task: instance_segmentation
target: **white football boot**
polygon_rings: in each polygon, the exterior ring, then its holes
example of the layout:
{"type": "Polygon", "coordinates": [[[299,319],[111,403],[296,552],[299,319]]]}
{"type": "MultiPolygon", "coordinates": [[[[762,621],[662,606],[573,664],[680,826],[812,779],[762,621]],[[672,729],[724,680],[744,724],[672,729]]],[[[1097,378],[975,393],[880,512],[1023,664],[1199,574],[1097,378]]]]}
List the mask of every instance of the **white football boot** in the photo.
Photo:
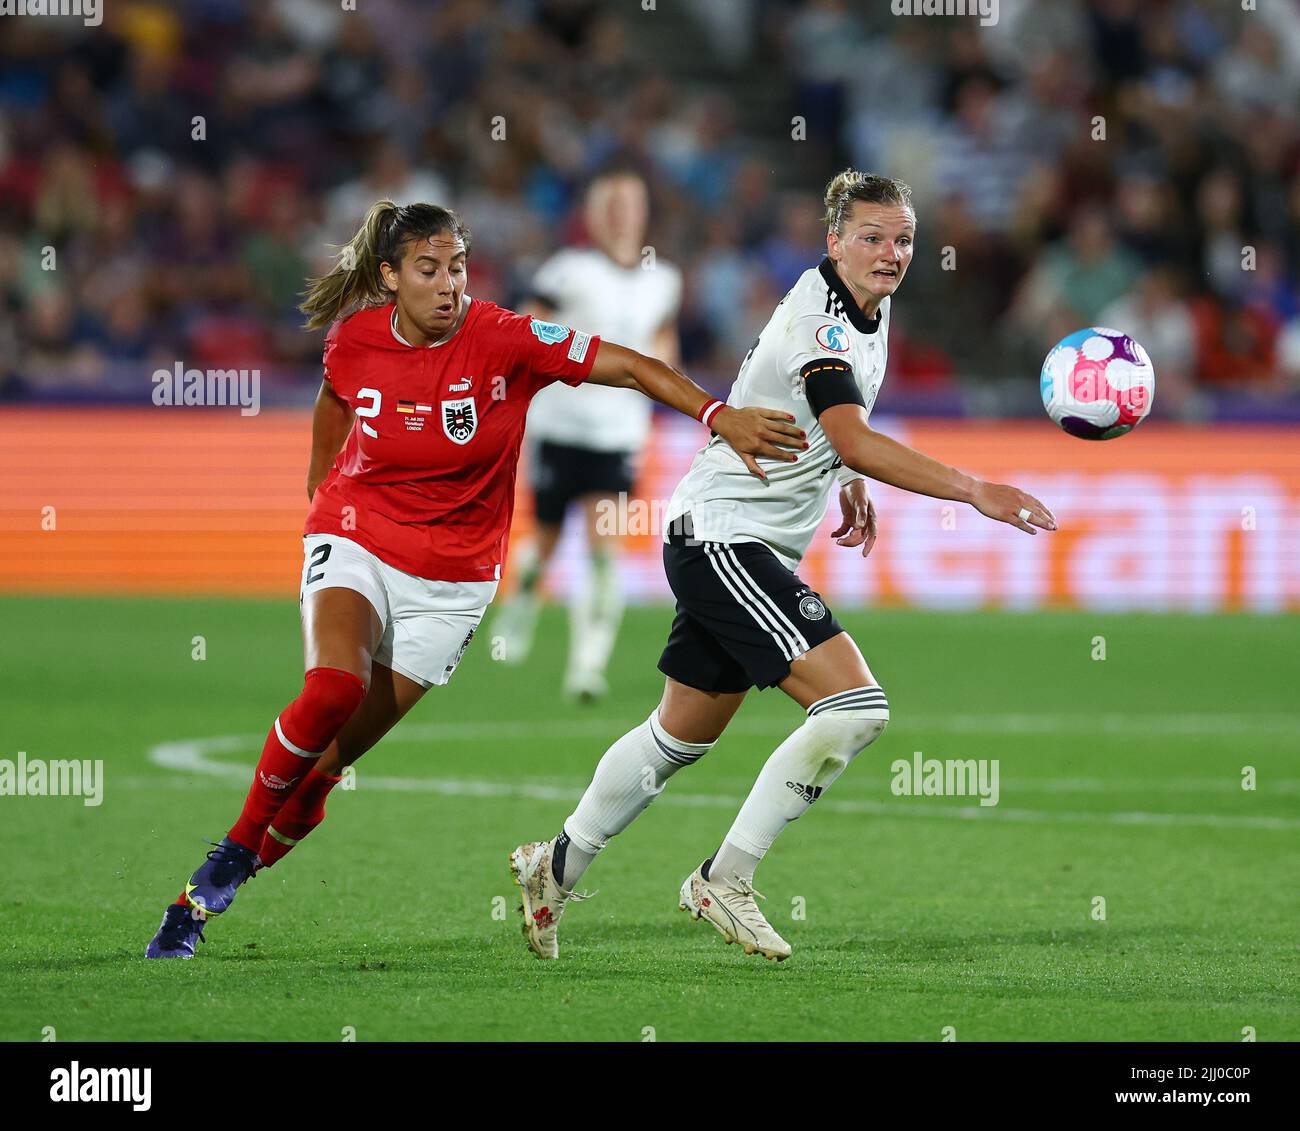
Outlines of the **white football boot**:
{"type": "Polygon", "coordinates": [[[559,951],[557,936],[558,921],[568,900],[580,901],[589,898],[589,894],[566,891],[554,879],[551,866],[553,842],[527,842],[511,852],[509,858],[511,870],[522,893],[522,930],[530,948],[540,959],[557,960],[559,951]]]}
{"type": "Polygon", "coordinates": [[[564,686],[564,693],[567,698],[582,704],[592,704],[605,697],[608,692],[607,682],[601,671],[590,669],[575,669],[571,667],[566,675],[564,686]]]}
{"type": "Polygon", "coordinates": [[[764,898],[750,884],[738,879],[735,887],[704,879],[701,866],[686,878],[680,890],[679,908],[691,914],[692,918],[706,920],[714,926],[729,944],[738,942],[748,956],[757,953],[768,959],[783,960],[791,955],[791,947],[774,929],[761,912],[754,897],[764,898]]]}

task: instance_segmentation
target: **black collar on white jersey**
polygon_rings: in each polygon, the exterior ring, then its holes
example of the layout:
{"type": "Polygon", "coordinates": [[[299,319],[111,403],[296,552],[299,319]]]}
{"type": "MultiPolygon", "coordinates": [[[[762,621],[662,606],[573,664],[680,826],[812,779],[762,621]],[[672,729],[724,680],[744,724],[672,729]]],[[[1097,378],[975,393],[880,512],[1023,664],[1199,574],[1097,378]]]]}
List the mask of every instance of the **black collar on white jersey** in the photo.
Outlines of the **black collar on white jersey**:
{"type": "Polygon", "coordinates": [[[861,333],[872,334],[878,330],[881,324],[881,316],[879,312],[874,320],[867,319],[849,290],[837,273],[829,257],[825,257],[817,267],[828,287],[826,314],[847,317],[852,326],[861,333]]]}

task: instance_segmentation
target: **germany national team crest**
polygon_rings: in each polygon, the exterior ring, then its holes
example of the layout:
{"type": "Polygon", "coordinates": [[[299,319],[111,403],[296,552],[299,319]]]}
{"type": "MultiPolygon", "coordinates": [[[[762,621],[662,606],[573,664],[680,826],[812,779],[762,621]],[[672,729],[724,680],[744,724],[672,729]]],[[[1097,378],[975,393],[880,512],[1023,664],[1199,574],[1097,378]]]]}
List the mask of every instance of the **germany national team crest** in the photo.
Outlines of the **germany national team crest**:
{"type": "Polygon", "coordinates": [[[816,595],[809,592],[804,595],[799,602],[799,611],[804,618],[811,621],[817,621],[823,619],[826,615],[826,607],[816,595]]]}
{"type": "Polygon", "coordinates": [[[466,444],[476,432],[478,421],[474,399],[470,397],[457,400],[445,400],[441,402],[443,430],[449,439],[458,444],[466,444]]]}

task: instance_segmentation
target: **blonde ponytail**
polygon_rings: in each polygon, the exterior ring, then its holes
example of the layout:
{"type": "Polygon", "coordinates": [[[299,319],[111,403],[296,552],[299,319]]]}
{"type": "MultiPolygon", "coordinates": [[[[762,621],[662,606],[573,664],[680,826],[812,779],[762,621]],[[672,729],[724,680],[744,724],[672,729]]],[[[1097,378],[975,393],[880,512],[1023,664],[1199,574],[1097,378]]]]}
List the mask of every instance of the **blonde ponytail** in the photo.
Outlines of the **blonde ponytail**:
{"type": "Polygon", "coordinates": [[[912,208],[912,192],[907,184],[898,180],[849,168],[837,174],[827,185],[824,195],[825,214],[824,221],[828,230],[842,236],[844,221],[851,211],[854,201],[882,204],[895,204],[912,208]]]}

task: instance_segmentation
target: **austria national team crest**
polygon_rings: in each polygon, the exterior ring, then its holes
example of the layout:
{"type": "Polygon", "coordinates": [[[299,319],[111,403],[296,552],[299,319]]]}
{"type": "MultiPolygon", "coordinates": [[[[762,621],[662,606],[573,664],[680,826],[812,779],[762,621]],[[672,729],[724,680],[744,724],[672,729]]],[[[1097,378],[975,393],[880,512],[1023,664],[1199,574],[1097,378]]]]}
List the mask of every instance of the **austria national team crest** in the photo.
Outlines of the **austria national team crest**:
{"type": "Polygon", "coordinates": [[[464,445],[472,438],[476,431],[478,422],[474,399],[470,397],[461,399],[441,402],[443,430],[449,439],[458,444],[464,445]]]}

